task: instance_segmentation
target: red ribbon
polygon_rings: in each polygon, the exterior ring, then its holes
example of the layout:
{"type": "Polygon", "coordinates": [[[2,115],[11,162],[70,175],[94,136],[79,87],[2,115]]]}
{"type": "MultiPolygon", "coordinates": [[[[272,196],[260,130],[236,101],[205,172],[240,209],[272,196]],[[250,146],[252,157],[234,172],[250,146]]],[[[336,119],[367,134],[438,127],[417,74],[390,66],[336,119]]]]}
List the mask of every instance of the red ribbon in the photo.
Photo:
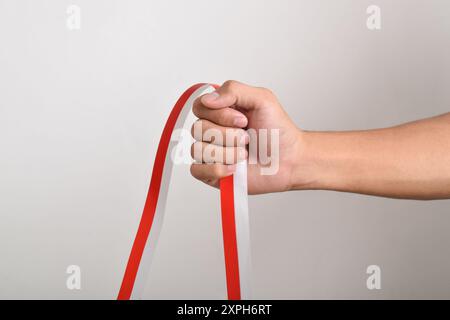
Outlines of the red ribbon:
{"type": "MultiPolygon", "coordinates": [[[[203,83],[199,83],[190,87],[180,97],[173,108],[166,123],[160,139],[154,163],[149,189],[140,222],[127,264],[118,296],[118,300],[126,300],[130,299],[133,289],[141,260],[152,226],[158,202],[166,157],[173,130],[174,130],[177,120],[183,108],[188,100],[194,92],[207,84],[203,83]]],[[[233,300],[241,298],[239,275],[239,269],[237,245],[235,218],[233,183],[233,175],[220,180],[222,220],[225,262],[228,298],[233,300]]],[[[219,85],[210,85],[217,89],[219,85]]]]}

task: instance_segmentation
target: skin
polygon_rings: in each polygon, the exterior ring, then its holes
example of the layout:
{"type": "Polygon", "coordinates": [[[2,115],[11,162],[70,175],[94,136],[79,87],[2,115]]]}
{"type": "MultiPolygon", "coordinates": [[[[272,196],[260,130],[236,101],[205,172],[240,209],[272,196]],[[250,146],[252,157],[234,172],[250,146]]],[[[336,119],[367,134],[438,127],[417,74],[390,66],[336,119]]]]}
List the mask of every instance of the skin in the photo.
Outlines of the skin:
{"type": "Polygon", "coordinates": [[[201,96],[194,103],[193,112],[199,119],[193,127],[193,136],[197,140],[192,147],[192,153],[196,162],[191,167],[191,174],[196,178],[214,187],[218,187],[220,179],[232,174],[235,170],[235,162],[248,157],[246,147],[249,141],[245,129],[279,129],[280,134],[279,149],[279,171],[274,175],[261,175],[261,163],[248,165],[248,194],[259,194],[297,190],[332,190],[395,198],[428,200],[435,199],[450,199],[450,113],[388,128],[362,131],[330,132],[305,131],[297,127],[288,116],[274,94],[268,89],[249,86],[235,81],[227,81],[215,92],[201,96]],[[237,137],[233,143],[209,139],[203,134],[212,129],[224,133],[227,129],[232,131],[237,137]],[[204,163],[195,151],[208,149],[224,153],[223,160],[213,163],[204,163]],[[226,161],[227,154],[232,156],[226,161]]]}

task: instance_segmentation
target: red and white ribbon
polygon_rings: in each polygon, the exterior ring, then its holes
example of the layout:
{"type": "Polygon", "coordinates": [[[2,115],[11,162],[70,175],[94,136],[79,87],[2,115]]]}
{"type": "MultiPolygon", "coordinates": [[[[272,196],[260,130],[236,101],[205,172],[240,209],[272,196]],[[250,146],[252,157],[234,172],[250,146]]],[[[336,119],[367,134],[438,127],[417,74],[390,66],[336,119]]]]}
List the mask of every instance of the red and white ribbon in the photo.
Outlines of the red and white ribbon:
{"type": "MultiPolygon", "coordinates": [[[[131,251],[118,296],[119,300],[140,299],[143,292],[153,256],[162,226],[170,178],[173,164],[169,156],[176,144],[171,138],[174,129],[182,128],[191,108],[193,101],[210,87],[218,89],[217,85],[201,83],[192,86],[181,95],[173,108],[165,125],[158,147],[153,168],[149,189],[139,226],[131,251]]],[[[228,299],[232,300],[245,299],[250,299],[250,245],[247,188],[247,163],[244,161],[237,164],[235,174],[220,180],[220,188],[223,236],[226,276],[228,299]]]]}

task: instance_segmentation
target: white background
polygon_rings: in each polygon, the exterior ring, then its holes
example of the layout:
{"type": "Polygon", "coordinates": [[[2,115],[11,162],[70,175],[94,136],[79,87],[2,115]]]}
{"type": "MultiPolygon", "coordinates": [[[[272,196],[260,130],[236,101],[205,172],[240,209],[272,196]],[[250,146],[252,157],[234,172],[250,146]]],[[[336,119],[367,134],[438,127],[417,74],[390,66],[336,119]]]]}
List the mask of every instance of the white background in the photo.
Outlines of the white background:
{"type": "MultiPolygon", "coordinates": [[[[450,3],[444,0],[374,1],[350,0],[191,1],[33,0],[0,0],[0,298],[116,298],[144,202],[159,137],[171,107],[180,93],[192,83],[205,81],[220,83],[230,78],[273,89],[298,126],[311,130],[346,130],[382,127],[450,111],[450,3]],[[382,30],[372,32],[366,28],[366,8],[375,3],[382,9],[382,30]],[[82,289],[71,291],[66,288],[66,268],[73,263],[82,269],[82,289]],[[81,30],[68,31],[66,8],[72,3],[81,7],[81,30]]],[[[450,298],[450,202],[402,201],[330,192],[312,191],[250,197],[254,298],[450,298]],[[366,289],[366,268],[373,263],[382,269],[382,291],[366,289]]],[[[191,179],[187,166],[176,166],[174,172],[165,223],[144,298],[226,298],[218,192],[191,179]]]]}

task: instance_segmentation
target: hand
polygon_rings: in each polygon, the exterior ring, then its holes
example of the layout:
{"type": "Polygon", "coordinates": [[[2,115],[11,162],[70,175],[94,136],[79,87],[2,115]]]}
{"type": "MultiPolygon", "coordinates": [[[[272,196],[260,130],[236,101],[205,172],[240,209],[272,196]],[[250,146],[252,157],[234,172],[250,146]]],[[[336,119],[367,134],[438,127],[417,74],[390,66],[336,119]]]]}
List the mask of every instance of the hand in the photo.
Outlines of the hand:
{"type": "MultiPolygon", "coordinates": [[[[234,81],[227,81],[215,92],[203,95],[194,101],[193,112],[199,119],[192,127],[192,135],[196,141],[192,146],[191,152],[193,158],[198,162],[191,165],[191,174],[196,178],[214,187],[218,187],[220,179],[232,174],[235,170],[235,162],[248,158],[248,144],[257,143],[258,136],[252,136],[247,133],[246,129],[259,133],[261,129],[278,129],[279,133],[278,168],[277,173],[270,175],[263,175],[261,170],[265,167],[257,158],[257,163],[248,165],[248,194],[257,194],[286,191],[292,188],[294,181],[293,175],[298,161],[298,156],[301,151],[302,131],[298,129],[290,119],[272,92],[267,89],[253,87],[234,81]],[[221,133],[223,138],[228,134],[232,134],[236,139],[231,140],[212,138],[211,132],[221,133]],[[205,163],[205,151],[215,156],[215,163],[205,163]]],[[[269,141],[268,151],[271,146],[269,141]]]]}
{"type": "MultiPolygon", "coordinates": [[[[272,175],[263,175],[264,163],[259,156],[256,162],[250,161],[248,167],[248,194],[256,194],[294,190],[316,189],[341,191],[397,198],[418,199],[450,199],[450,113],[435,117],[388,128],[372,130],[336,132],[323,132],[303,131],[297,128],[287,115],[275,96],[267,89],[253,87],[234,81],[226,81],[216,92],[204,95],[194,102],[193,112],[201,119],[193,126],[193,137],[198,141],[192,145],[192,153],[196,162],[191,167],[191,172],[194,177],[217,188],[220,179],[233,173],[235,169],[234,163],[247,157],[250,149],[250,160],[252,160],[252,148],[255,144],[259,147],[260,137],[258,133],[267,130],[279,129],[279,135],[278,160],[278,170],[272,175]],[[218,139],[210,131],[222,133],[222,137],[229,133],[237,138],[232,140],[218,139]],[[202,157],[208,153],[215,156],[212,160],[202,157]],[[257,132],[249,138],[245,134],[257,132]]],[[[272,150],[270,141],[267,149],[272,150]]]]}

